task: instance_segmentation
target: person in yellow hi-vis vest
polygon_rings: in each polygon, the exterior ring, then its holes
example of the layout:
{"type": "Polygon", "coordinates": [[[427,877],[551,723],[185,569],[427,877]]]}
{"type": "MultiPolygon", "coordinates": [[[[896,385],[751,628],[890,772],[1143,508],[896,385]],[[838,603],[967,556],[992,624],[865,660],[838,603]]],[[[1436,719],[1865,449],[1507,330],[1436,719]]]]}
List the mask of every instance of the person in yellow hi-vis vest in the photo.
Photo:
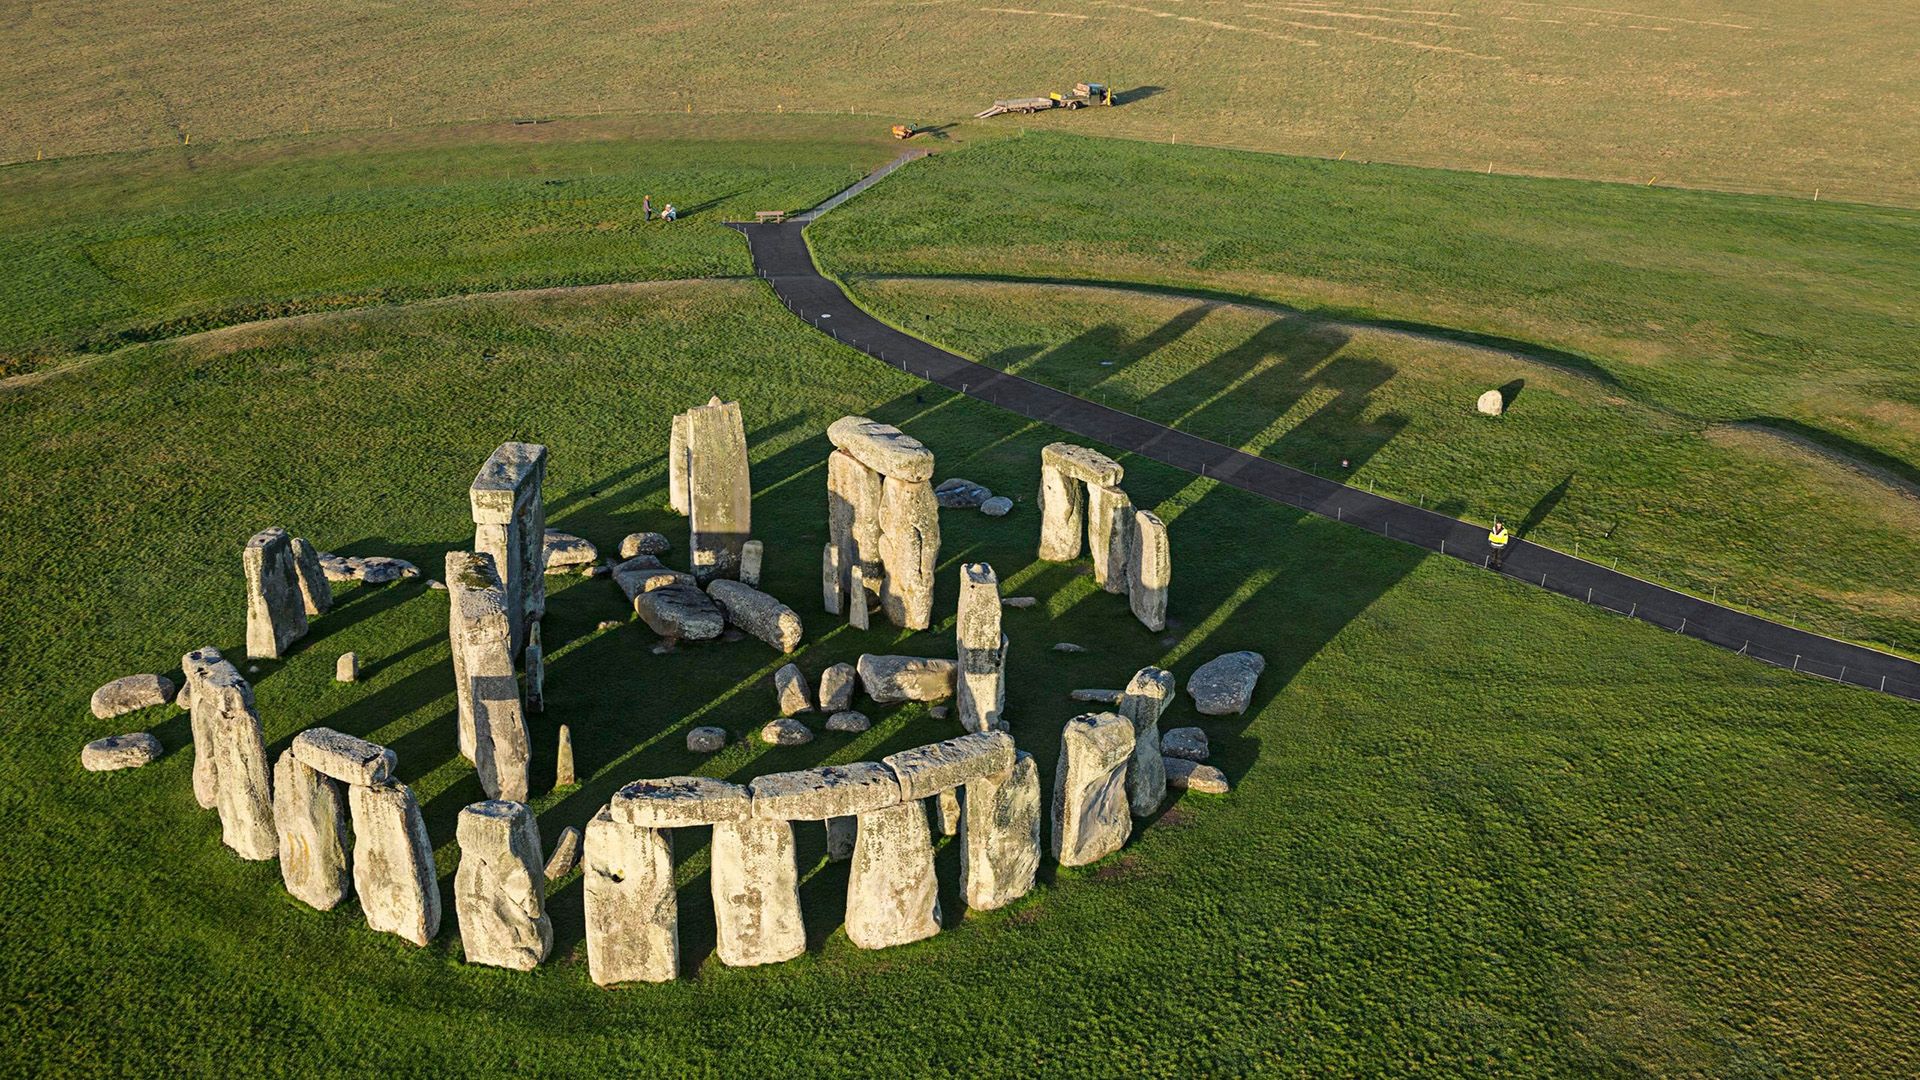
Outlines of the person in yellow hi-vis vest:
{"type": "Polygon", "coordinates": [[[1495,568],[1501,567],[1511,542],[1511,535],[1504,522],[1496,519],[1488,535],[1488,539],[1492,552],[1491,565],[1495,568]]]}

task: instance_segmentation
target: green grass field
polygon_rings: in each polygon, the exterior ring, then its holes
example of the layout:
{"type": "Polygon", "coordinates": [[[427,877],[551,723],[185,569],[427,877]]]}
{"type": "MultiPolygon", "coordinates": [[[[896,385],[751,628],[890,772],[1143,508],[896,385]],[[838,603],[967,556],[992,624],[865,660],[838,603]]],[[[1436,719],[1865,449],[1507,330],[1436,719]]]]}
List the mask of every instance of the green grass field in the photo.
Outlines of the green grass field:
{"type": "MultiPolygon", "coordinates": [[[[1170,520],[1176,561],[1170,633],[1149,635],[1076,567],[1034,564],[1037,449],[1057,434],[874,365],[793,322],[757,282],[699,282],[351,312],[131,350],[0,394],[5,620],[0,812],[13,826],[16,856],[0,867],[0,982],[9,994],[0,1071],[297,1074],[659,1071],[710,1075],[952,1072],[1815,1076],[1910,1073],[1920,1047],[1910,988],[1920,976],[1916,706],[1783,673],[1146,462],[1128,461],[1128,491],[1170,520]],[[934,447],[942,466],[1022,499],[1009,519],[946,512],[938,613],[951,616],[958,562],[984,558],[1041,607],[1009,614],[1012,733],[1050,775],[1072,686],[1113,686],[1147,662],[1186,675],[1217,652],[1255,647],[1271,661],[1248,716],[1205,720],[1235,794],[1181,799],[1113,859],[1086,871],[1047,871],[1035,896],[1008,912],[959,917],[951,844],[939,855],[952,925],[929,943],[867,954],[836,932],[845,865],[821,864],[822,836],[804,833],[809,956],[774,968],[733,971],[712,960],[701,831],[679,837],[687,979],[602,992],[586,978],[577,877],[555,886],[556,958],[528,975],[464,966],[453,924],[425,951],[367,931],[352,906],[319,915],[284,895],[275,866],[233,860],[190,794],[186,719],[168,708],[101,724],[85,711],[92,686],[133,669],[170,670],[186,648],[240,642],[239,543],[272,522],[341,552],[402,554],[429,569],[470,535],[463,490],[494,443],[534,437],[550,445],[549,523],[609,546],[630,529],[665,528],[684,559],[685,524],[663,509],[666,417],[711,393],[742,400],[754,453],[755,531],[769,543],[768,586],[807,618],[806,671],[871,650],[947,654],[951,621],[920,635],[833,627],[816,603],[826,422],[859,410],[899,424],[934,447]],[[82,774],[76,756],[85,739],[134,727],[156,730],[169,756],[137,773],[82,774]]],[[[535,721],[535,778],[549,777],[556,724],[573,725],[583,785],[535,797],[545,835],[584,821],[621,782],[694,768],[729,777],[878,755],[952,733],[918,706],[876,710],[874,731],[785,750],[742,744],[702,762],[681,749],[686,727],[715,722],[738,734],[772,716],[774,653],[753,640],[653,655],[642,624],[596,630],[624,606],[606,581],[552,578],[548,712],[535,721]]],[[[454,867],[453,816],[480,791],[455,752],[443,596],[417,583],[350,591],[291,658],[254,675],[271,750],[321,722],[388,743],[424,803],[445,886],[454,867]],[[334,685],[332,658],[353,648],[366,681],[334,685]]],[[[1183,693],[1166,724],[1199,723],[1183,693]]]]}

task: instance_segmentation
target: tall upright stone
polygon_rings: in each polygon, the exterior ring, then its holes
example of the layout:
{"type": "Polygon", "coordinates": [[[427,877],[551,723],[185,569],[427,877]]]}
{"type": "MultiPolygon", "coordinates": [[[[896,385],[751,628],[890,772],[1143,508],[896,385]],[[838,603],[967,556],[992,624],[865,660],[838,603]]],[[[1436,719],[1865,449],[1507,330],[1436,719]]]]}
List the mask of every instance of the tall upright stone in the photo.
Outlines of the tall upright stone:
{"type": "Polygon", "coordinates": [[[309,541],[295,536],[290,542],[290,549],[293,559],[297,580],[304,603],[305,611],[308,616],[318,616],[330,610],[332,603],[331,585],[320,562],[318,549],[309,541]]]}
{"type": "Polygon", "coordinates": [[[891,622],[905,629],[922,630],[930,627],[934,593],[934,577],[940,545],[939,506],[930,483],[887,476],[883,479],[881,509],[881,553],[885,576],[881,584],[881,604],[891,622]]]}
{"type": "Polygon", "coordinates": [[[354,838],[352,867],[356,893],[371,929],[393,933],[416,945],[426,946],[439,932],[442,911],[432,847],[420,809],[409,787],[394,780],[374,785],[351,785],[347,791],[354,838]]]}
{"type": "Polygon", "coordinates": [[[285,888],[297,899],[319,910],[331,910],[351,893],[350,840],[346,825],[346,801],[337,782],[303,763],[291,748],[281,754],[274,765],[274,819],[277,836],[277,854],[285,888]]]}
{"type": "Polygon", "coordinates": [[[686,438],[689,458],[688,495],[691,536],[691,570],[702,585],[716,578],[736,578],[739,572],[743,545],[751,537],[751,486],[748,451],[741,408],[737,402],[723,403],[714,396],[707,405],[686,411],[686,438]]]}
{"type": "Polygon", "coordinates": [[[1083,534],[1087,526],[1087,487],[1117,488],[1124,474],[1117,462],[1095,450],[1062,442],[1047,445],[1041,451],[1041,483],[1038,500],[1041,517],[1041,533],[1038,557],[1046,561],[1071,561],[1080,555],[1083,534]]]}
{"type": "Polygon", "coordinates": [[[1012,766],[993,776],[970,781],[965,787],[960,832],[961,855],[960,886],[967,906],[975,910],[997,909],[1027,894],[1033,886],[1040,860],[1041,795],[1036,763],[1029,753],[1016,752],[1012,766]]]}
{"type": "Polygon", "coordinates": [[[841,615],[845,610],[847,587],[846,567],[842,566],[840,549],[830,541],[823,546],[821,576],[823,607],[829,615],[841,615]]]}
{"type": "Polygon", "coordinates": [[[687,439],[687,418],[685,414],[677,414],[672,417],[668,453],[668,481],[670,509],[684,516],[690,514],[689,482],[691,463],[687,439]]]}
{"type": "Polygon", "coordinates": [[[1135,526],[1134,509],[1129,496],[1117,487],[1091,485],[1088,489],[1088,511],[1087,534],[1095,581],[1105,592],[1125,595],[1129,590],[1130,557],[1135,526]]]}
{"type": "Polygon", "coordinates": [[[1167,780],[1162,755],[1159,722],[1161,714],[1174,697],[1176,681],[1171,673],[1158,667],[1147,667],[1136,673],[1123,692],[1117,711],[1131,723],[1134,735],[1133,752],[1126,769],[1126,788],[1132,816],[1145,817],[1157,811],[1165,799],[1167,780]]]}
{"type": "Polygon", "coordinates": [[[1157,632],[1165,628],[1171,572],[1171,555],[1166,527],[1158,516],[1148,511],[1142,510],[1135,513],[1134,549],[1129,560],[1129,605],[1136,618],[1150,630],[1157,632]]]}
{"type": "Polygon", "coordinates": [[[298,581],[291,541],[285,529],[274,527],[252,536],[243,549],[243,566],[247,595],[246,649],[249,660],[281,658],[295,641],[306,635],[308,629],[306,605],[298,581]]]}
{"type": "Polygon", "coordinates": [[[679,941],[671,830],[636,826],[616,819],[605,807],[587,824],[583,860],[583,887],[586,927],[585,937],[590,976],[597,985],[606,986],[627,982],[664,982],[678,975],[679,941]]]}
{"type": "Polygon", "coordinates": [[[989,731],[999,727],[1004,706],[1007,640],[1001,629],[1002,613],[997,575],[988,563],[971,563],[961,566],[959,599],[955,627],[957,658],[956,708],[961,727],[968,732],[989,731]]]}
{"type": "Polygon", "coordinates": [[[806,947],[798,890],[799,880],[792,827],[788,821],[749,819],[714,824],[710,848],[710,875],[717,930],[715,951],[723,963],[735,967],[775,963],[801,955],[806,947]]]}
{"type": "Polygon", "coordinates": [[[509,616],[511,658],[517,662],[526,643],[528,626],[545,614],[545,518],[542,492],[547,464],[547,447],[537,444],[509,442],[498,447],[480,469],[469,491],[475,531],[474,551],[491,555],[505,594],[505,608],[509,616]]]}
{"type": "Polygon", "coordinates": [[[527,712],[544,713],[544,689],[545,669],[544,650],[540,623],[534,622],[528,628],[528,638],[523,655],[523,701],[527,712]]]}
{"type": "Polygon", "coordinates": [[[470,804],[460,812],[455,830],[461,854],[453,889],[464,957],[468,963],[530,971],[546,958],[552,946],[553,927],[544,907],[545,883],[538,826],[529,808],[521,802],[496,800],[470,804]]]}
{"type": "Polygon", "coordinates": [[[921,940],[939,933],[941,916],[931,835],[926,810],[917,800],[859,814],[848,885],[845,924],[849,940],[859,948],[879,949],[921,940]]]}
{"type": "Polygon", "coordinates": [[[221,821],[223,842],[244,859],[259,861],[275,859],[278,853],[270,770],[252,688],[231,662],[222,659],[205,663],[190,679],[195,726],[208,739],[216,808],[221,821]]]}
{"type": "Polygon", "coordinates": [[[856,630],[865,631],[870,627],[870,614],[875,590],[870,585],[873,580],[862,566],[856,564],[851,568],[847,607],[848,624],[856,630]]]}
{"type": "Polygon", "coordinates": [[[474,763],[488,797],[525,802],[529,792],[528,767],[531,757],[530,739],[522,706],[522,693],[510,653],[512,617],[508,591],[495,573],[491,555],[453,550],[446,555],[445,580],[449,593],[451,650],[453,655],[459,747],[463,755],[474,763]]]}
{"type": "Polygon", "coordinates": [[[195,755],[192,770],[192,788],[197,804],[203,809],[216,809],[218,802],[217,759],[213,734],[212,719],[217,708],[217,701],[212,689],[203,690],[215,666],[226,662],[218,649],[209,646],[184,654],[182,658],[183,684],[178,700],[188,701],[191,732],[195,755]],[[194,703],[203,699],[206,703],[204,707],[196,707],[194,703]]]}
{"type": "Polygon", "coordinates": [[[1056,768],[1052,808],[1052,853],[1062,866],[1086,865],[1121,849],[1131,832],[1131,819],[1126,787],[1126,768],[1134,753],[1133,723],[1111,712],[1078,716],[1064,726],[1059,763],[1056,768]]]}
{"type": "MultiPolygon", "coordinates": [[[[880,513],[883,476],[844,450],[837,449],[828,456],[827,469],[829,548],[834,554],[823,559],[835,575],[831,595],[844,598],[851,586],[853,567],[862,566],[877,578],[881,562],[880,537],[880,513]]],[[[825,579],[828,568],[823,564],[823,595],[828,589],[825,579]]],[[[829,613],[838,614],[843,608],[829,604],[829,613]]]]}

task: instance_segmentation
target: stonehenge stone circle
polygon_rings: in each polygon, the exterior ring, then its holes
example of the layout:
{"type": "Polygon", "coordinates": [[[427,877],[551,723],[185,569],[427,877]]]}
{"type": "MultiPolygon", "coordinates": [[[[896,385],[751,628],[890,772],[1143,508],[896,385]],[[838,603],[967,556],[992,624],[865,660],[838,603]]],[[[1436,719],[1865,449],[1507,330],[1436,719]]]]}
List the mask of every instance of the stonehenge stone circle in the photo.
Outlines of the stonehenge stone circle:
{"type": "Polygon", "coordinates": [[[353,884],[350,869],[350,842],[346,819],[346,800],[337,781],[301,761],[293,748],[283,752],[274,766],[274,815],[277,838],[277,853],[283,882],[290,895],[319,910],[331,910],[349,895],[353,884]]]}
{"type": "Polygon", "coordinates": [[[971,780],[966,786],[960,830],[962,853],[960,884],[967,907],[981,911],[996,909],[1027,894],[1033,886],[1040,859],[1041,799],[1037,766],[1032,756],[1024,752],[1016,752],[1012,764],[1000,773],[971,780]]]}
{"type": "Polygon", "coordinates": [[[1087,534],[1096,584],[1110,594],[1127,594],[1130,588],[1130,571],[1135,532],[1135,509],[1124,491],[1112,486],[1093,486],[1088,489],[1088,517],[1087,534]]]}
{"type": "Polygon", "coordinates": [[[898,627],[924,630],[930,625],[934,573],[940,541],[938,517],[940,503],[932,488],[933,455],[923,444],[891,426],[851,415],[833,423],[827,433],[837,449],[829,456],[827,473],[829,542],[823,553],[822,577],[823,603],[829,613],[846,612],[855,627],[865,629],[873,597],[858,595],[861,582],[869,591],[877,588],[880,606],[898,627]]]}
{"type": "Polygon", "coordinates": [[[545,613],[544,561],[545,518],[542,492],[547,462],[546,446],[509,441],[497,448],[480,469],[470,489],[470,504],[475,530],[474,552],[492,555],[494,571],[504,590],[504,608],[508,615],[511,659],[517,663],[525,646],[527,626],[545,613]]]}
{"type": "Polygon", "coordinates": [[[646,828],[667,829],[745,821],[751,817],[752,803],[750,792],[746,787],[707,777],[680,776],[638,781],[624,786],[612,798],[608,807],[616,820],[646,828]]]}
{"type": "Polygon", "coordinates": [[[318,550],[309,540],[294,536],[289,543],[297,582],[306,614],[310,617],[325,614],[332,606],[331,583],[322,567],[318,550]]]}
{"type": "Polygon", "coordinates": [[[547,528],[543,533],[542,548],[543,572],[547,574],[577,573],[595,563],[598,558],[597,548],[590,542],[577,536],[547,528]]]}
{"type": "Polygon", "coordinates": [[[802,770],[764,775],[749,783],[754,817],[766,820],[820,820],[853,816],[901,804],[903,800],[902,786],[888,765],[869,762],[860,762],[847,765],[831,765],[802,770]]]}
{"type": "Polygon", "coordinates": [[[1157,811],[1165,800],[1166,776],[1162,761],[1162,740],[1158,721],[1175,694],[1175,679],[1171,673],[1156,667],[1148,667],[1137,672],[1124,691],[1117,711],[1131,723],[1133,731],[1133,749],[1126,771],[1126,789],[1132,815],[1145,818],[1157,811]]]}
{"type": "Polygon", "coordinates": [[[583,858],[583,891],[585,911],[585,938],[590,976],[597,985],[607,986],[625,982],[659,982],[672,980],[678,973],[678,921],[670,830],[636,826],[616,819],[604,808],[587,825],[583,858]]]}
{"type": "Polygon", "coordinates": [[[1150,630],[1157,632],[1165,628],[1171,569],[1170,549],[1165,525],[1158,516],[1148,511],[1140,510],[1135,513],[1136,526],[1128,566],[1130,571],[1128,592],[1130,608],[1138,620],[1150,630]]]}
{"type": "Polygon", "coordinates": [[[446,572],[450,601],[450,632],[456,688],[460,750],[475,766],[488,797],[523,803],[529,795],[530,740],[510,648],[512,619],[508,592],[494,573],[493,558],[483,553],[455,551],[446,555],[446,572]]]}
{"type": "Polygon", "coordinates": [[[164,676],[153,674],[142,674],[122,677],[101,686],[91,695],[90,708],[96,718],[109,719],[140,709],[174,701],[176,696],[174,684],[164,676]]]}
{"type": "Polygon", "coordinates": [[[873,471],[911,483],[930,482],[934,469],[934,454],[923,444],[895,427],[860,416],[847,416],[830,424],[826,435],[833,444],[873,471]]]}
{"type": "Polygon", "coordinates": [[[691,528],[691,570],[701,585],[720,578],[736,578],[740,572],[742,548],[751,535],[751,486],[748,451],[741,408],[737,402],[722,403],[716,395],[706,405],[685,411],[687,509],[691,528]]]}
{"type": "Polygon", "coordinates": [[[857,660],[857,672],[867,695],[877,703],[888,704],[906,701],[936,702],[952,697],[955,688],[957,664],[951,659],[886,655],[862,654],[857,660]]]}
{"type": "Polygon", "coordinates": [[[774,746],[798,746],[811,742],[814,737],[812,730],[799,720],[789,717],[782,717],[769,722],[760,729],[760,736],[762,741],[774,746]]]}
{"type": "Polygon", "coordinates": [[[1504,396],[1498,388],[1486,391],[1478,398],[1476,406],[1478,412],[1482,414],[1497,417],[1503,415],[1505,407],[1504,396]]]}
{"type": "Polygon", "coordinates": [[[1248,707],[1259,676],[1264,670],[1266,660],[1259,654],[1250,650],[1221,655],[1198,668],[1188,680],[1187,689],[1194,702],[1196,710],[1204,715],[1236,715],[1244,713],[1248,707]]]}
{"type": "Polygon", "coordinates": [[[529,808],[518,801],[490,800],[469,805],[459,813],[456,828],[460,857],[454,884],[455,907],[464,957],[468,963],[532,971],[547,956],[552,944],[552,925],[545,909],[541,846],[537,825],[529,808]]]}
{"type": "Polygon", "coordinates": [[[1169,787],[1178,790],[1189,790],[1207,794],[1227,794],[1231,787],[1224,773],[1213,766],[1181,758],[1167,757],[1165,761],[1169,787]]]}
{"type": "Polygon", "coordinates": [[[971,732],[991,731],[1000,725],[1005,699],[1005,666],[1009,642],[1001,630],[1001,607],[997,575],[987,563],[967,563],[960,568],[960,588],[955,627],[957,658],[956,704],[962,729],[971,732]]]}
{"type": "Polygon", "coordinates": [[[898,779],[901,798],[908,800],[922,799],[962,786],[975,780],[1000,774],[1014,765],[1015,749],[1013,738],[1005,732],[994,731],[971,734],[906,750],[884,758],[883,763],[898,779]]]}
{"type": "Polygon", "coordinates": [[[296,735],[289,750],[297,760],[319,773],[343,783],[369,785],[383,783],[390,779],[395,760],[392,751],[377,744],[327,728],[320,727],[305,730],[296,735]]]}
{"type": "Polygon", "coordinates": [[[822,711],[830,713],[845,711],[851,707],[856,683],[857,671],[851,664],[836,663],[823,671],[819,681],[818,696],[819,706],[822,711]]]}
{"type": "Polygon", "coordinates": [[[91,772],[102,772],[141,767],[159,758],[162,752],[161,742],[146,731],[105,737],[88,743],[82,749],[81,759],[83,768],[91,772]]]}
{"type": "Polygon", "coordinates": [[[708,594],[723,611],[727,622],[767,643],[783,654],[791,652],[800,644],[803,632],[801,621],[796,612],[770,595],[740,582],[726,579],[715,579],[707,585],[708,594]]]}
{"type": "MultiPolygon", "coordinates": [[[[270,769],[265,753],[260,719],[255,709],[252,688],[229,661],[220,658],[211,662],[195,661],[196,668],[189,677],[194,684],[193,724],[197,733],[204,730],[215,805],[221,821],[223,842],[243,859],[262,861],[277,858],[278,842],[274,827],[270,769]]],[[[196,755],[203,749],[196,734],[196,755]]]]}
{"type": "Polygon", "coordinates": [[[1042,448],[1039,505],[1042,520],[1038,557],[1045,561],[1064,562],[1078,558],[1081,551],[1082,535],[1088,529],[1086,488],[1096,486],[1117,487],[1124,475],[1122,468],[1109,457],[1091,449],[1057,441],[1042,448]]]}
{"type": "Polygon", "coordinates": [[[849,940],[858,948],[879,949],[921,940],[939,933],[941,916],[931,834],[924,809],[915,801],[859,813],[847,890],[845,926],[849,940]]]}
{"type": "Polygon", "coordinates": [[[1131,834],[1131,818],[1125,779],[1135,742],[1132,722],[1114,712],[1078,716],[1064,725],[1052,803],[1052,853],[1062,866],[1087,865],[1120,849],[1131,834]]]}
{"type": "Polygon", "coordinates": [[[671,544],[667,537],[658,532],[645,531],[630,534],[623,538],[618,549],[619,559],[624,561],[639,555],[649,555],[658,556],[671,550],[671,544]]]}
{"type": "Polygon", "coordinates": [[[717,933],[715,952],[726,966],[738,967],[780,962],[800,955],[806,948],[798,891],[798,876],[792,828],[788,822],[748,819],[719,822],[713,828],[710,849],[710,875],[717,933]]]}
{"type": "Polygon", "coordinates": [[[414,944],[424,946],[439,932],[441,905],[432,846],[418,805],[408,786],[391,780],[378,785],[351,785],[347,792],[354,839],[352,870],[356,893],[371,929],[393,933],[414,944]]]}
{"type": "Polygon", "coordinates": [[[1197,727],[1182,727],[1172,729],[1165,733],[1162,740],[1162,752],[1164,756],[1202,762],[1206,761],[1210,755],[1209,741],[1205,731],[1197,727]]]}
{"type": "Polygon", "coordinates": [[[891,622],[905,629],[922,630],[930,627],[934,593],[934,578],[940,544],[938,504],[927,482],[911,482],[887,475],[882,483],[880,548],[885,575],[880,590],[882,607],[891,622]]]}
{"type": "Polygon", "coordinates": [[[748,540],[742,546],[740,561],[739,580],[744,584],[755,587],[760,586],[764,553],[764,543],[759,540],[748,540]]]}
{"type": "Polygon", "coordinates": [[[306,606],[297,580],[290,538],[284,528],[274,527],[254,535],[243,549],[243,566],[247,595],[246,652],[250,660],[281,658],[295,641],[306,635],[308,628],[306,606]]]}
{"type": "Polygon", "coordinates": [[[789,663],[780,668],[774,675],[774,685],[778,710],[782,716],[789,717],[800,713],[813,711],[814,704],[806,678],[797,664],[789,663]]]}

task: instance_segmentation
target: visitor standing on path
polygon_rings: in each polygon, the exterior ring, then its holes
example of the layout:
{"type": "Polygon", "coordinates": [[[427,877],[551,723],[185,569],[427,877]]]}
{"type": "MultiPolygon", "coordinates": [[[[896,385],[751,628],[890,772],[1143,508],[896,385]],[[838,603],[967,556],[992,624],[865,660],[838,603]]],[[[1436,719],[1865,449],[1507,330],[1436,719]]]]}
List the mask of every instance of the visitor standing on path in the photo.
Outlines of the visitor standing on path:
{"type": "Polygon", "coordinates": [[[650,194],[643,196],[642,208],[643,210],[643,222],[650,222],[652,214],[651,199],[650,194]]]}
{"type": "Polygon", "coordinates": [[[1494,569],[1501,568],[1511,542],[1511,535],[1504,523],[1496,518],[1487,538],[1492,549],[1492,559],[1491,564],[1494,569]]]}

